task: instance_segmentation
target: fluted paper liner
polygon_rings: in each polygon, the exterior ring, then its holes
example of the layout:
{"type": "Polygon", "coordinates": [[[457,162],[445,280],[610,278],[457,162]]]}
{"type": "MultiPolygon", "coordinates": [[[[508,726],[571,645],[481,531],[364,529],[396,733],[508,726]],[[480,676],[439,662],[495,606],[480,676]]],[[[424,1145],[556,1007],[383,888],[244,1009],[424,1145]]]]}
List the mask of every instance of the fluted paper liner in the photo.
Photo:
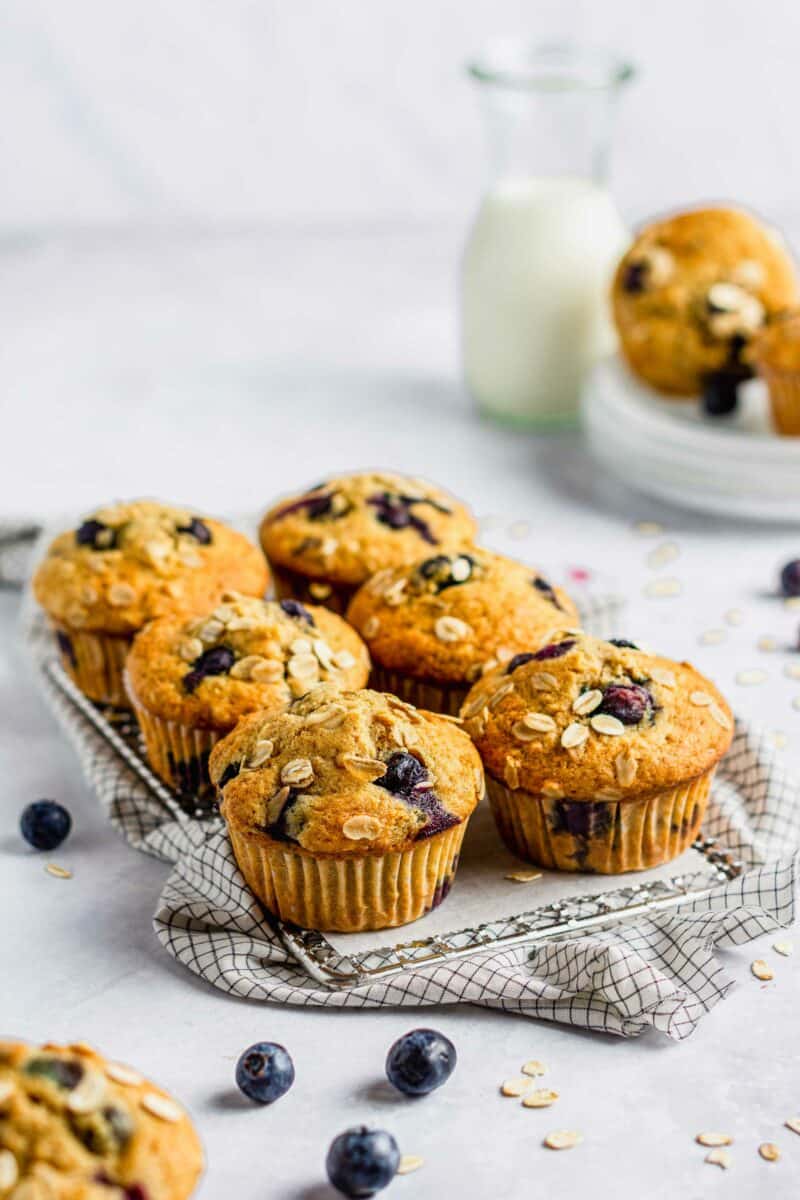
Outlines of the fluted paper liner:
{"type": "Polygon", "coordinates": [[[65,624],[51,621],[51,625],[56,635],[61,663],[64,669],[77,686],[90,700],[129,710],[130,704],[124,685],[123,674],[126,657],[133,637],[92,632],[75,629],[65,624]]]}
{"type": "Polygon", "coordinates": [[[234,856],[249,888],[269,910],[285,921],[320,931],[356,932],[400,926],[420,918],[444,900],[453,881],[467,820],[449,829],[419,841],[407,850],[380,854],[346,855],[314,855],[292,844],[276,841],[261,833],[228,828],[234,856]]]}
{"type": "Polygon", "coordinates": [[[128,693],[143,739],[149,764],[157,775],[171,788],[183,793],[204,797],[214,790],[208,772],[208,761],[211,750],[230,731],[198,728],[156,716],[145,709],[128,685],[128,693]]]}
{"type": "Polygon", "coordinates": [[[774,423],[779,433],[785,436],[800,436],[800,372],[777,368],[774,369],[761,361],[758,365],[759,372],[767,385],[774,423]]]}
{"type": "Polygon", "coordinates": [[[349,586],[336,583],[323,579],[315,579],[296,572],[289,571],[269,561],[276,599],[294,598],[305,604],[319,605],[325,607],[339,615],[344,616],[350,601],[358,589],[358,585],[349,586]],[[314,595],[311,589],[315,585],[321,585],[330,589],[326,596],[314,595]]]}
{"type": "Polygon", "coordinates": [[[469,690],[472,685],[446,684],[415,678],[398,671],[385,668],[373,663],[370,685],[376,690],[393,694],[416,707],[429,711],[457,716],[469,690]]]}
{"type": "Polygon", "coordinates": [[[507,787],[486,773],[487,791],[497,827],[506,845],[518,857],[547,868],[568,871],[591,871],[603,874],[615,874],[646,869],[669,861],[683,853],[697,837],[706,808],[714,772],[713,768],[689,782],[639,799],[583,801],[560,800],[507,787]]]}

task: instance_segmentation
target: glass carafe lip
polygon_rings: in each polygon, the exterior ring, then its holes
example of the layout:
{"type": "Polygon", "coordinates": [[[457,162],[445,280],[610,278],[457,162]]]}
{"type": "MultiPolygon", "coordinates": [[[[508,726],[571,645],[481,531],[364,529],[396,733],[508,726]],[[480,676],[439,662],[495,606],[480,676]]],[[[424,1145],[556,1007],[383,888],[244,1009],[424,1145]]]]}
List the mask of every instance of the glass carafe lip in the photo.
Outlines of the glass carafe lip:
{"type": "Polygon", "coordinates": [[[479,53],[468,60],[466,67],[471,78],[483,84],[519,90],[553,93],[583,91],[607,91],[616,89],[633,78],[636,72],[633,63],[608,49],[597,45],[569,41],[540,43],[522,37],[508,36],[491,39],[479,53]]]}

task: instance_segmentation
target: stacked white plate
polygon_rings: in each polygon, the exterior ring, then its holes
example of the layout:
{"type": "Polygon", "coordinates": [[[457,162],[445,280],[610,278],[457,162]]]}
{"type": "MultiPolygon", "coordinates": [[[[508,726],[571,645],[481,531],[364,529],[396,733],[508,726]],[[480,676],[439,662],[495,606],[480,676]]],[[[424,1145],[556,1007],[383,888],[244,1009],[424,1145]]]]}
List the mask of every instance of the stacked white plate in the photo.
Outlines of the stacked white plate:
{"type": "Polygon", "coordinates": [[[607,469],[637,491],[696,510],[764,521],[800,524],[800,438],[780,437],[772,429],[765,386],[757,379],[740,388],[740,403],[735,415],[711,419],[700,414],[698,401],[665,400],[637,380],[616,356],[599,364],[588,380],[583,399],[583,421],[592,454],[607,469]]]}

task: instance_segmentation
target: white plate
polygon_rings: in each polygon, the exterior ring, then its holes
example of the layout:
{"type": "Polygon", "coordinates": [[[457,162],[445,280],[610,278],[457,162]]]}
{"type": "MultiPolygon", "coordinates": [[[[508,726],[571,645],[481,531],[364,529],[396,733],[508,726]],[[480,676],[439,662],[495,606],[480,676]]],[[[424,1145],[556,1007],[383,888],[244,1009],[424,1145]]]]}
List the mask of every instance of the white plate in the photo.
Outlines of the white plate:
{"type": "Polygon", "coordinates": [[[591,452],[609,471],[636,490],[691,509],[763,521],[800,524],[800,439],[779,437],[772,428],[764,385],[756,380],[742,387],[737,414],[722,418],[704,418],[695,400],[665,400],[637,380],[616,356],[598,364],[586,384],[583,401],[583,423],[591,452]]]}

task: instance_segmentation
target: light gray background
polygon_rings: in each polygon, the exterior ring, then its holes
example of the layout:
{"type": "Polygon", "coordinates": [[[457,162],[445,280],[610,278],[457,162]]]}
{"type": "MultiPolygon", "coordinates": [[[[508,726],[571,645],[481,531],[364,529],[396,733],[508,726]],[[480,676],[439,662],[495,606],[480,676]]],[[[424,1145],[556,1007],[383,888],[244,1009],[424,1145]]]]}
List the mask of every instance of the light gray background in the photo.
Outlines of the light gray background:
{"type": "MultiPolygon", "coordinates": [[[[495,520],[487,539],[564,579],[571,567],[589,567],[596,587],[623,589],[629,600],[624,632],[694,662],[716,678],[740,711],[786,734],[786,761],[798,766],[799,681],[788,678],[799,619],[770,595],[778,565],[800,549],[792,532],[734,526],[650,504],[594,473],[576,437],[523,438],[478,424],[459,385],[454,297],[459,248],[482,178],[481,126],[459,61],[491,31],[580,34],[627,50],[642,64],[642,79],[624,104],[614,172],[620,204],[631,218],[708,195],[743,199],[792,228],[797,196],[795,137],[799,9],[793,4],[698,3],[292,3],[1,0],[0,398],[3,438],[0,514],[54,514],[121,495],[159,494],[215,511],[258,511],[277,493],[341,468],[377,463],[439,478],[495,520]],[[654,600],[643,589],[659,573],[681,579],[678,599],[654,600]],[[667,538],[680,547],[678,561],[653,569],[646,553],[667,538]],[[637,518],[661,520],[666,533],[647,543],[630,530],[637,518]],[[738,670],[764,666],[770,677],[760,688],[736,684],[738,670]],[[755,644],[763,633],[777,638],[781,652],[764,655],[755,644]],[[709,627],[727,631],[722,645],[699,644],[709,627]],[[506,533],[519,518],[530,524],[519,542],[506,533]],[[726,624],[728,609],[741,608],[743,624],[726,624]]],[[[36,1039],[86,1039],[151,1073],[186,1102],[198,1122],[210,1158],[205,1200],[330,1200],[321,1165],[331,1136],[358,1120],[387,1126],[426,1167],[391,1187],[391,1197],[613,1196],[618,1199],[797,1194],[800,1140],[780,1126],[797,1108],[797,960],[775,957],[769,943],[724,956],[738,987],[682,1046],[652,1036],[630,1044],[478,1010],[367,1013],[297,1012],[234,1001],[197,982],[159,950],[149,925],[166,869],[124,847],[103,821],[15,646],[16,599],[0,597],[0,908],[3,913],[0,1030],[36,1039]],[[422,1021],[442,1027],[457,1043],[461,1065],[447,1089],[418,1104],[395,1099],[379,1084],[385,1050],[396,1035],[422,1021]],[[230,1087],[240,1049],[263,1036],[286,1042],[296,1059],[299,1080],[287,1099],[265,1112],[240,1107],[230,1087]],[[17,813],[33,797],[59,797],[75,814],[75,834],[54,858],[75,870],[71,881],[52,879],[16,836],[17,813]],[[551,1112],[531,1112],[497,1095],[498,1084],[531,1056],[545,1061],[562,1099],[551,1112]],[[736,1135],[732,1172],[704,1165],[694,1133],[716,1127],[736,1135]],[[585,1145],[561,1156],[540,1148],[545,1130],[580,1128],[585,1145]],[[775,964],[776,981],[762,986],[747,971],[757,952],[775,964]],[[784,1149],[781,1163],[762,1163],[755,1145],[770,1138],[784,1149]]]]}

